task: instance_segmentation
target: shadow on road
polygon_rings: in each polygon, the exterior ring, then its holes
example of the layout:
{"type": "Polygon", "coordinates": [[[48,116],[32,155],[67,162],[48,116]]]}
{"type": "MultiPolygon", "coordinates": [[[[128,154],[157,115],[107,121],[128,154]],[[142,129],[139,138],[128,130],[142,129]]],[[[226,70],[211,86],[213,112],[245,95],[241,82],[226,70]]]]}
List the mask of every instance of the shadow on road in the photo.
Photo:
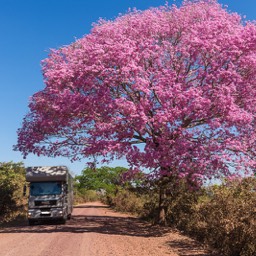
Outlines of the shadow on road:
{"type": "MultiPolygon", "coordinates": [[[[92,232],[96,233],[114,235],[134,236],[141,237],[158,237],[162,236],[171,231],[171,229],[157,226],[153,226],[149,223],[134,217],[118,216],[110,216],[102,214],[103,215],[98,216],[92,215],[78,215],[74,214],[71,219],[67,221],[65,225],[60,225],[56,223],[50,222],[42,222],[37,225],[33,226],[28,226],[27,221],[23,220],[15,223],[12,223],[4,227],[0,228],[0,233],[52,233],[57,232],[80,233],[92,232]]],[[[100,206],[87,205],[83,206],[79,206],[74,208],[102,208],[103,213],[106,211],[107,206],[100,206]]]]}
{"type": "Polygon", "coordinates": [[[110,206],[104,205],[99,206],[97,205],[78,205],[73,208],[86,208],[84,209],[93,208],[99,208],[106,209],[110,209],[110,206]]]}
{"type": "MultiPolygon", "coordinates": [[[[27,233],[41,234],[54,233],[96,233],[109,235],[113,235],[139,237],[162,237],[173,231],[172,229],[167,227],[153,226],[149,223],[141,220],[135,217],[128,217],[124,215],[116,213],[110,210],[108,206],[100,205],[87,205],[76,206],[71,219],[67,221],[65,225],[61,225],[51,222],[38,223],[38,225],[33,226],[29,226],[26,220],[22,219],[8,224],[3,227],[0,226],[0,233],[6,233],[13,234],[18,233],[22,234],[27,233]],[[96,208],[95,212],[92,208],[96,208]]],[[[166,243],[170,250],[180,256],[215,256],[210,253],[204,253],[206,251],[198,249],[201,248],[193,241],[182,236],[176,235],[172,236],[168,236],[166,243]]]]}

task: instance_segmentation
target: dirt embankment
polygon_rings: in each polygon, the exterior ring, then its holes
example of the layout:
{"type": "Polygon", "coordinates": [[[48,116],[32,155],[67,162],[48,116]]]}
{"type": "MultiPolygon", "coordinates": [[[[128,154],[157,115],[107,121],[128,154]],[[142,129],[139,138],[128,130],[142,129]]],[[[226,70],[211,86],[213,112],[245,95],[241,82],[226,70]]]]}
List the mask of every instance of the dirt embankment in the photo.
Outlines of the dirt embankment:
{"type": "Polygon", "coordinates": [[[125,256],[161,256],[165,255],[176,256],[210,256],[211,254],[202,248],[192,240],[175,232],[168,228],[153,226],[134,217],[128,215],[115,212],[108,207],[98,202],[93,203],[89,203],[75,207],[72,218],[65,225],[43,224],[32,226],[28,226],[26,222],[17,223],[11,226],[0,228],[0,256],[69,256],[73,255],[80,256],[118,256],[116,255],[125,256]]]}

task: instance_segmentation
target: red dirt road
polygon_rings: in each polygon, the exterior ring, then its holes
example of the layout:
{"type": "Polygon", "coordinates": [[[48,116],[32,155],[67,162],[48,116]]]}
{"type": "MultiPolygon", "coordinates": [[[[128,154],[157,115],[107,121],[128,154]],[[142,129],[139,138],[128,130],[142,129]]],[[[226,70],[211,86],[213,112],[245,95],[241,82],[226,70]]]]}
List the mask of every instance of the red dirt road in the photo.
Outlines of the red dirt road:
{"type": "Polygon", "coordinates": [[[98,202],[93,203],[89,203],[75,207],[72,217],[65,225],[60,225],[44,224],[32,226],[28,226],[25,222],[16,224],[8,227],[0,228],[0,256],[103,256],[161,256],[165,255],[176,256],[210,256],[211,254],[199,248],[197,244],[190,239],[172,231],[168,228],[152,226],[148,223],[131,216],[115,212],[106,206],[98,202]]]}

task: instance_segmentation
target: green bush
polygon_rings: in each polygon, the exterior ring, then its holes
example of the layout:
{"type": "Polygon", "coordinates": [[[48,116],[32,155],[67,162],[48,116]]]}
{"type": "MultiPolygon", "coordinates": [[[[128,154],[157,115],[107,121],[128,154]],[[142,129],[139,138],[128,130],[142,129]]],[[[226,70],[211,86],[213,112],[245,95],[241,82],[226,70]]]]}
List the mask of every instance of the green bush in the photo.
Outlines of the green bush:
{"type": "Polygon", "coordinates": [[[95,190],[89,190],[82,188],[78,189],[75,189],[74,192],[74,203],[75,205],[99,200],[100,198],[98,194],[95,190]]]}
{"type": "Polygon", "coordinates": [[[113,206],[116,210],[124,212],[129,212],[135,214],[140,214],[143,210],[144,201],[143,198],[128,190],[124,189],[120,189],[115,195],[108,195],[108,203],[113,206]]]}
{"type": "Polygon", "coordinates": [[[166,202],[167,206],[167,212],[166,216],[168,225],[177,227],[182,230],[190,230],[194,224],[192,217],[194,210],[194,206],[198,203],[199,197],[203,195],[203,190],[198,188],[193,188],[189,185],[182,181],[176,181],[176,185],[171,187],[172,189],[167,196],[166,202]]]}
{"type": "Polygon", "coordinates": [[[25,182],[25,169],[23,164],[21,163],[5,162],[1,162],[0,165],[0,223],[3,222],[9,221],[13,219],[18,215],[25,215],[25,203],[26,199],[23,196],[23,189],[25,182]]]}
{"type": "Polygon", "coordinates": [[[158,214],[158,209],[159,205],[158,201],[159,195],[156,193],[151,191],[150,190],[148,195],[143,195],[144,203],[142,211],[138,214],[141,218],[146,220],[149,221],[154,224],[156,221],[158,214]]]}

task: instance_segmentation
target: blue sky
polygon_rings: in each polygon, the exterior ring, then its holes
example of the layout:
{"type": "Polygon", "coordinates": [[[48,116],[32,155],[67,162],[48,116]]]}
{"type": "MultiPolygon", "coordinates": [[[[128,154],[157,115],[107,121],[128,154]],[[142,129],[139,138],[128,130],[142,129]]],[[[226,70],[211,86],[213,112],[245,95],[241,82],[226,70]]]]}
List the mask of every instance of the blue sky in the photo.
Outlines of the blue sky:
{"type": "MultiPolygon", "coordinates": [[[[44,88],[40,64],[41,60],[47,57],[50,48],[58,48],[64,45],[67,45],[86,34],[90,33],[91,24],[100,18],[113,19],[120,13],[125,13],[129,7],[143,10],[151,7],[155,7],[166,4],[166,0],[99,0],[97,1],[85,0],[0,0],[0,33],[1,37],[0,44],[0,114],[1,118],[0,129],[0,162],[14,161],[15,162],[23,161],[25,166],[44,165],[67,165],[74,174],[79,174],[88,160],[72,163],[68,159],[62,158],[54,158],[38,157],[30,155],[24,160],[19,152],[14,152],[12,149],[17,139],[16,131],[21,125],[23,116],[28,112],[28,106],[29,97],[38,91],[44,88]]],[[[256,20],[256,4],[255,0],[220,0],[219,2],[223,4],[227,4],[229,10],[237,12],[251,20],[256,20]]],[[[111,166],[116,166],[118,165],[127,166],[125,161],[112,162],[111,166]]],[[[175,1],[179,6],[181,1],[175,1]]],[[[171,5],[174,1],[168,1],[171,5]]]]}

